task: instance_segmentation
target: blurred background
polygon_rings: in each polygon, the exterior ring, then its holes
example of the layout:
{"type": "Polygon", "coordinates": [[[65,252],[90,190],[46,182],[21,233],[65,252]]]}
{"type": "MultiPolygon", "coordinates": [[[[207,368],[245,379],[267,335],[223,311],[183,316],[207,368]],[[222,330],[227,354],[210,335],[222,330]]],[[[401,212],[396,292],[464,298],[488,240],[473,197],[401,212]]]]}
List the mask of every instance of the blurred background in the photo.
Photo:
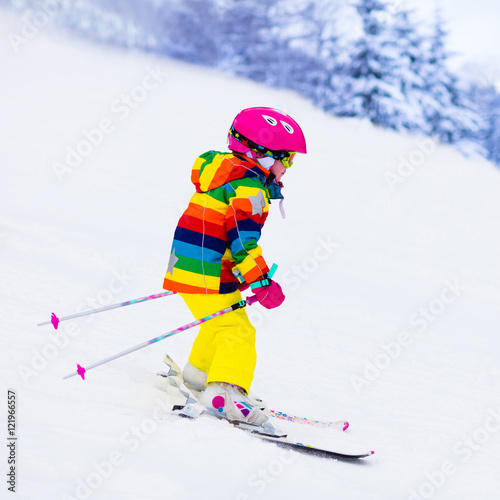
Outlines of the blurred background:
{"type": "Polygon", "coordinates": [[[500,54],[500,34],[494,25],[500,14],[499,3],[491,0],[480,0],[471,5],[468,1],[436,0],[264,0],[1,0],[0,4],[11,8],[24,16],[18,31],[6,34],[14,51],[20,50],[39,29],[51,27],[88,39],[129,49],[150,52],[236,74],[270,86],[294,90],[328,113],[336,116],[366,118],[381,127],[431,136],[442,143],[454,145],[466,155],[478,155],[500,165],[500,54]]]}
{"type": "MultiPolygon", "coordinates": [[[[0,102],[0,392],[17,391],[19,435],[16,500],[129,500],[325,498],[385,500],[494,500],[499,495],[500,415],[500,190],[499,3],[491,1],[271,0],[0,0],[0,102]],[[192,321],[188,308],[175,296],[62,322],[58,328],[35,326],[55,313],[59,317],[160,292],[171,251],[173,231],[193,192],[189,171],[200,152],[225,149],[228,129],[236,113],[249,106],[272,106],[291,114],[303,128],[309,149],[285,175],[285,222],[274,203],[260,241],[267,262],[280,265],[276,276],[288,299],[272,312],[253,306],[248,313],[257,329],[258,363],[252,389],[276,410],[320,420],[348,419],[351,425],[346,434],[301,425],[289,433],[295,439],[325,447],[377,451],[363,466],[295,454],[292,460],[280,461],[282,450],[209,419],[192,422],[167,414],[164,389],[157,383],[166,352],[183,367],[196,335],[195,328],[92,370],[84,380],[66,374],[192,321]],[[256,483],[261,471],[273,481],[256,483]],[[111,456],[123,458],[111,469],[111,456]]],[[[0,429],[7,430],[7,407],[0,408],[0,429]]],[[[5,439],[0,463],[7,465],[5,439]]]]}

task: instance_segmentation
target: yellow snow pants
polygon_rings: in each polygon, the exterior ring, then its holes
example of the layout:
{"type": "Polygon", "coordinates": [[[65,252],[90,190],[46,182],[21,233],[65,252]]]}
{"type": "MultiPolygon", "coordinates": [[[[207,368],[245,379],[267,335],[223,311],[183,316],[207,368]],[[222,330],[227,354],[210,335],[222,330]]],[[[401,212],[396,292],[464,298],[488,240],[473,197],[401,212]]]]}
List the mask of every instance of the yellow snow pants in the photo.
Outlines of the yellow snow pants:
{"type": "MultiPolygon", "coordinates": [[[[198,369],[208,373],[207,384],[211,382],[225,382],[240,386],[245,389],[248,394],[253,379],[256,363],[255,335],[256,331],[250,322],[244,308],[240,308],[200,324],[200,330],[194,342],[189,358],[189,362],[198,369]]],[[[237,291],[229,294],[179,294],[183,299],[195,318],[199,319],[226,308],[241,300],[241,293],[237,291]]]]}

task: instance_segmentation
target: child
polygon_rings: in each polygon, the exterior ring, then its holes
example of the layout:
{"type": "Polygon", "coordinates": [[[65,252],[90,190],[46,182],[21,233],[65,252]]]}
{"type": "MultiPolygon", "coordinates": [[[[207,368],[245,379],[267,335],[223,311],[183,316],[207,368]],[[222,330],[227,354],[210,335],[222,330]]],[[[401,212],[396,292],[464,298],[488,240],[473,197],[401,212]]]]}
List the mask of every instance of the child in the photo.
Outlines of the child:
{"type": "MultiPolygon", "coordinates": [[[[268,212],[271,199],[283,199],[281,179],[291,165],[296,153],[306,153],[305,138],[298,124],[287,114],[272,108],[258,107],[243,110],[234,119],[228,135],[229,153],[210,151],[201,155],[194,163],[191,178],[196,190],[176,229],[163,288],[179,293],[196,319],[203,317],[230,306],[241,300],[240,291],[250,287],[262,305],[269,309],[277,307],[284,301],[285,297],[279,284],[266,276],[269,270],[258,243],[268,212]]],[[[231,420],[260,425],[268,419],[258,402],[248,396],[256,364],[255,335],[256,331],[248,319],[245,309],[241,308],[201,324],[186,366],[183,371],[184,382],[188,388],[203,392],[200,401],[207,409],[231,420]]]]}

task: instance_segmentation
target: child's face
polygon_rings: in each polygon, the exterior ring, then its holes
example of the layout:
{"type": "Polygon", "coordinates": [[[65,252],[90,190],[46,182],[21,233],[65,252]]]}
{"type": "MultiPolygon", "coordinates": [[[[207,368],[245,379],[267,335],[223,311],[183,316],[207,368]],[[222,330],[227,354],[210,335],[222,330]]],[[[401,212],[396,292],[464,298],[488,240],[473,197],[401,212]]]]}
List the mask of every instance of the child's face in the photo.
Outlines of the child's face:
{"type": "Polygon", "coordinates": [[[277,182],[281,181],[281,179],[286,172],[287,169],[280,160],[275,160],[275,162],[272,166],[270,170],[275,176],[277,182]]]}

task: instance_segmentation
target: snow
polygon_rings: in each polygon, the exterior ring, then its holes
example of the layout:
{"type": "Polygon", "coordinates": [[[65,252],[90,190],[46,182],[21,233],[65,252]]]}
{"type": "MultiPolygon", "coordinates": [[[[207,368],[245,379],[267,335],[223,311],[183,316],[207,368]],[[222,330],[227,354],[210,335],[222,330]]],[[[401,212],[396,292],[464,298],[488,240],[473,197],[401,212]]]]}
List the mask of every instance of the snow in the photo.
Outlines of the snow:
{"type": "MultiPolygon", "coordinates": [[[[9,388],[17,393],[17,499],[86,499],[122,500],[315,498],[384,499],[494,499],[499,492],[500,412],[499,325],[500,313],[500,177],[497,168],[482,160],[465,159],[453,149],[377,128],[365,121],[329,117],[289,91],[268,89],[248,81],[166,59],[88,44],[40,30],[15,52],[5,35],[0,48],[4,68],[0,151],[2,162],[0,248],[1,339],[0,377],[4,402],[9,388]],[[165,351],[182,366],[197,331],[186,332],[88,372],[84,383],[80,378],[61,379],[70,372],[193,320],[180,298],[172,296],[60,324],[59,330],[35,326],[55,312],[59,315],[160,292],[174,227],[192,192],[190,169],[196,155],[210,149],[224,149],[226,132],[234,115],[242,108],[258,104],[287,110],[304,127],[310,154],[299,158],[285,178],[287,219],[282,222],[277,205],[272,210],[261,241],[268,262],[280,264],[276,277],[288,296],[283,306],[270,312],[255,305],[248,311],[258,329],[258,363],[253,389],[275,409],[322,420],[349,419],[351,426],[346,433],[297,427],[297,433],[333,445],[340,441],[376,454],[355,464],[290,453],[214,420],[185,421],[166,415],[164,392],[156,386],[165,351]],[[87,156],[62,169],[73,149],[87,156]]],[[[21,32],[23,20],[3,13],[1,24],[4,34],[21,32]]],[[[7,403],[1,403],[0,428],[7,434],[7,403]]],[[[5,475],[0,496],[8,497],[5,475]]]]}

